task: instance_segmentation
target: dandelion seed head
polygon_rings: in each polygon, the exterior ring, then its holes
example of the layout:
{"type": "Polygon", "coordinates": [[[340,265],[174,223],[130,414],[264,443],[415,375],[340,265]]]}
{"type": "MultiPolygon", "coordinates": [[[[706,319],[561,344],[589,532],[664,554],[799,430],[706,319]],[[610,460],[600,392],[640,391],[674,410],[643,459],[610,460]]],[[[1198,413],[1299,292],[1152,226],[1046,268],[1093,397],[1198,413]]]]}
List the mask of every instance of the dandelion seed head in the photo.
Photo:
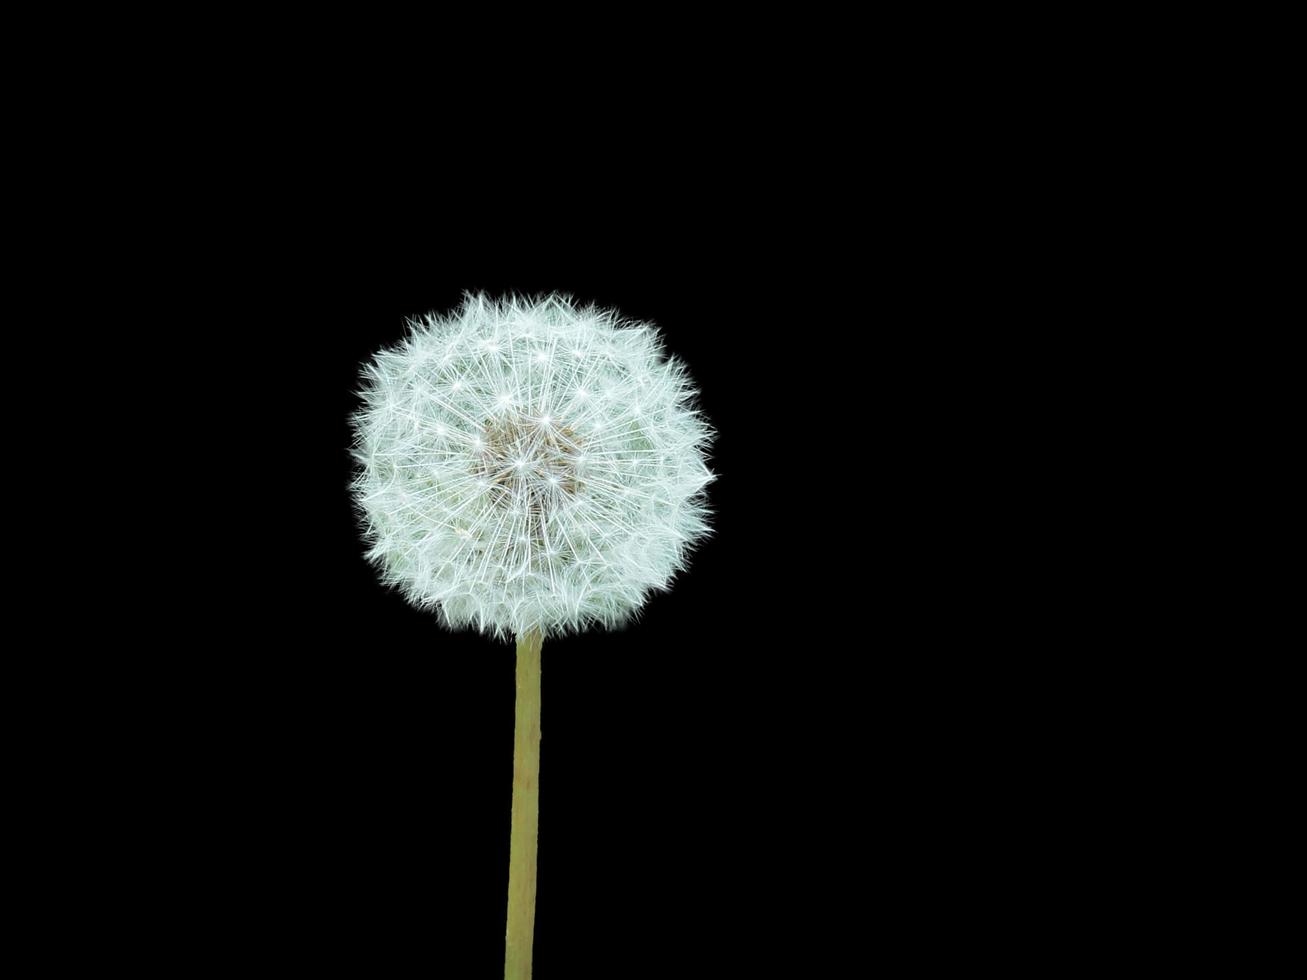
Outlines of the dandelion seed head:
{"type": "Polygon", "coordinates": [[[383,579],[421,608],[433,608],[450,628],[475,628],[505,640],[535,627],[548,635],[621,624],[686,567],[690,552],[710,531],[705,487],[713,478],[706,459],[713,431],[695,406],[696,394],[684,365],[665,355],[654,327],[624,321],[613,311],[577,307],[566,297],[492,299],[475,293],[455,313],[416,320],[402,343],[378,352],[362,373],[361,408],[353,418],[356,473],[352,488],[372,560],[383,579]]]}

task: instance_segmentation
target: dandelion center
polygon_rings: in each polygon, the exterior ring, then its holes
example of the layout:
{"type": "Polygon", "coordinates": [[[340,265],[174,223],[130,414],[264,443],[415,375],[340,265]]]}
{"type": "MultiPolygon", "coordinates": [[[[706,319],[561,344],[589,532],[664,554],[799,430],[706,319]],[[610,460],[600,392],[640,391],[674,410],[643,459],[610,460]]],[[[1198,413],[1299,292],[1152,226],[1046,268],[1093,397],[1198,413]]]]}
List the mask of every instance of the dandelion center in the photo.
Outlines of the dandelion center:
{"type": "Polygon", "coordinates": [[[521,506],[538,514],[550,510],[566,497],[576,494],[582,487],[578,472],[581,443],[573,429],[547,416],[531,420],[519,414],[487,419],[478,438],[480,449],[474,473],[489,482],[492,499],[498,504],[521,506]]]}

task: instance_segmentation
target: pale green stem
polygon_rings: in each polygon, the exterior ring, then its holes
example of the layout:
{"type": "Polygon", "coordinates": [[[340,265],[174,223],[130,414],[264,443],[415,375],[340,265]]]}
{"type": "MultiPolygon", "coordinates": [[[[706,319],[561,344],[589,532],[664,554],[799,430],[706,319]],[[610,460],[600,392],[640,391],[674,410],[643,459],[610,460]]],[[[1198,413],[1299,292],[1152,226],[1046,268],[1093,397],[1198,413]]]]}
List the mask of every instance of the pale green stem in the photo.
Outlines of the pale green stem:
{"type": "Polygon", "coordinates": [[[505,980],[531,980],[537,868],[537,839],[538,835],[542,635],[537,629],[517,637],[516,653],[516,698],[509,882],[506,937],[505,980]]]}

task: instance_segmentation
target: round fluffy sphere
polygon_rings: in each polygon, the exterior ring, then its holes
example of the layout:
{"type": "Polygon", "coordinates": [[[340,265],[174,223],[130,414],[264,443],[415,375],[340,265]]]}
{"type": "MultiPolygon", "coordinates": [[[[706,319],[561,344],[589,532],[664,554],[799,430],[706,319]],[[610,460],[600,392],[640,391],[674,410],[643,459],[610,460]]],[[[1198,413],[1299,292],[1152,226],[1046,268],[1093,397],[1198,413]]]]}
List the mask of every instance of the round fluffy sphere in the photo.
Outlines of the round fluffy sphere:
{"type": "Polygon", "coordinates": [[[712,432],[695,406],[695,390],[681,362],[665,356],[654,327],[622,321],[614,312],[576,307],[559,295],[532,302],[475,295],[456,314],[410,323],[410,334],[399,346],[380,351],[364,371],[361,409],[354,418],[357,472],[353,487],[373,561],[384,579],[417,605],[435,609],[451,628],[470,626],[503,639],[537,628],[546,635],[623,622],[685,566],[689,549],[709,531],[705,487],[713,478],[704,460],[712,432]]]}

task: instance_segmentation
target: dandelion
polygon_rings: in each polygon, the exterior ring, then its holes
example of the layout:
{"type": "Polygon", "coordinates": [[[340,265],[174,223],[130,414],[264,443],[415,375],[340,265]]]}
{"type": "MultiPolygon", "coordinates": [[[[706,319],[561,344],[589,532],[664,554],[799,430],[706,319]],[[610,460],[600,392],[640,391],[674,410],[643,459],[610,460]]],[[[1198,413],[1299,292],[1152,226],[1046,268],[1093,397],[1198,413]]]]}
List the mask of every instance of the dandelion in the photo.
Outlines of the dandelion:
{"type": "Polygon", "coordinates": [[[535,300],[468,295],[458,312],[416,320],[400,345],[380,351],[364,369],[361,410],[354,416],[354,455],[359,465],[352,488],[372,561],[383,579],[419,607],[434,611],[449,628],[473,628],[496,639],[517,638],[517,707],[506,977],[529,977],[534,908],[540,650],[543,639],[595,627],[614,627],[634,617],[653,592],[666,589],[710,528],[705,488],[713,478],[705,459],[712,432],[696,405],[696,391],[682,362],[665,355],[656,328],[554,295],[535,300]]]}

